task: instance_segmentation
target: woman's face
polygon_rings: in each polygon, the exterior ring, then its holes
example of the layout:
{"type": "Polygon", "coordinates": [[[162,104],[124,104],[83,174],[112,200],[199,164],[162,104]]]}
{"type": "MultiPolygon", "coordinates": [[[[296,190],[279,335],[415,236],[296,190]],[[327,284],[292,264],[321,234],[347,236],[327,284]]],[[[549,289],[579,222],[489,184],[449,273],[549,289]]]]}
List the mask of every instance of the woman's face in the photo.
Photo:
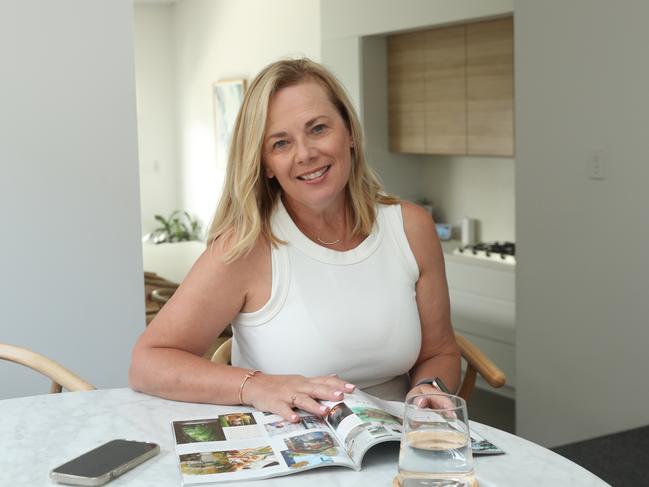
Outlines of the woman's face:
{"type": "Polygon", "coordinates": [[[281,89],[271,99],[267,117],[262,159],[267,177],[275,177],[283,189],[285,202],[294,208],[301,207],[317,210],[324,210],[344,200],[344,190],[349,178],[351,167],[351,153],[352,139],[343,119],[336,108],[329,100],[324,88],[315,81],[307,81],[281,89]]]}

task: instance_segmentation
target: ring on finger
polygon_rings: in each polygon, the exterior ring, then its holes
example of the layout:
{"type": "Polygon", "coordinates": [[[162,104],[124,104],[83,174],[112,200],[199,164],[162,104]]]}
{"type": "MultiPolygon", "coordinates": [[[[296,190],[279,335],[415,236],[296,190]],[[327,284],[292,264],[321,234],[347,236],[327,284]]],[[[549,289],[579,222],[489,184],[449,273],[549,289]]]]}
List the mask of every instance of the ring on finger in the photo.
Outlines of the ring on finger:
{"type": "Polygon", "coordinates": [[[291,398],[291,404],[290,402],[291,408],[295,408],[295,402],[297,398],[296,395],[292,395],[291,398]]]}

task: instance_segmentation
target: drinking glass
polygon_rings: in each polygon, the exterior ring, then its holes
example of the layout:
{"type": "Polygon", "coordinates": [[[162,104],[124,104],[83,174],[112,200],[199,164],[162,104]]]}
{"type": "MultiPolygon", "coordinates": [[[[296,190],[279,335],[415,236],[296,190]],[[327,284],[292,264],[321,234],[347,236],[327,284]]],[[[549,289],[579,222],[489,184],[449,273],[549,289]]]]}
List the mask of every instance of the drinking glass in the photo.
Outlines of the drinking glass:
{"type": "Polygon", "coordinates": [[[466,402],[458,396],[441,393],[415,395],[406,400],[403,429],[398,467],[400,484],[404,487],[472,487],[476,485],[475,480],[466,402]]]}

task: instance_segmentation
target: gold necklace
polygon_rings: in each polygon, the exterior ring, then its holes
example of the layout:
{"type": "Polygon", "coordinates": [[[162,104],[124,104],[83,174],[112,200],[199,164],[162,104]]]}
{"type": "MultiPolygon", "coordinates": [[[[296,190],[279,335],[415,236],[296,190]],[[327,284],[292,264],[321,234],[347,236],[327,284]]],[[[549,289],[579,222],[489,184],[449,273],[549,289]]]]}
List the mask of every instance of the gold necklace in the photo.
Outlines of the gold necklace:
{"type": "Polygon", "coordinates": [[[330,242],[323,241],[318,235],[316,238],[316,239],[318,242],[324,245],[331,246],[329,245],[334,245],[339,243],[343,240],[340,238],[334,241],[330,242]]]}

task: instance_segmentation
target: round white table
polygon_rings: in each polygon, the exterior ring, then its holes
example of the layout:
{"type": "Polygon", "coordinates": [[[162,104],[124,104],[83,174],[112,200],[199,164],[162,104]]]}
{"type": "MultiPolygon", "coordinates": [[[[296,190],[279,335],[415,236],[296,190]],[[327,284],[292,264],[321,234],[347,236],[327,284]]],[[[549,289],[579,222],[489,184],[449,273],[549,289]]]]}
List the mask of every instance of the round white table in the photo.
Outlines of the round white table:
{"type": "MultiPolygon", "coordinates": [[[[128,389],[107,389],[94,391],[43,395],[0,401],[0,486],[52,486],[49,475],[51,469],[109,440],[119,438],[157,442],[161,448],[160,454],[111,482],[110,486],[156,487],[181,486],[181,478],[174,451],[171,423],[173,419],[209,417],[231,411],[249,411],[249,408],[174,402],[138,393],[128,389]]],[[[500,486],[564,486],[579,487],[608,485],[596,476],[566,459],[534,443],[479,423],[472,422],[470,427],[506,451],[505,455],[475,458],[475,468],[481,487],[500,486]]],[[[301,486],[316,484],[320,487],[383,486],[389,487],[397,470],[398,443],[376,445],[367,453],[360,472],[341,467],[327,467],[262,481],[241,481],[227,485],[277,487],[301,486]]]]}

